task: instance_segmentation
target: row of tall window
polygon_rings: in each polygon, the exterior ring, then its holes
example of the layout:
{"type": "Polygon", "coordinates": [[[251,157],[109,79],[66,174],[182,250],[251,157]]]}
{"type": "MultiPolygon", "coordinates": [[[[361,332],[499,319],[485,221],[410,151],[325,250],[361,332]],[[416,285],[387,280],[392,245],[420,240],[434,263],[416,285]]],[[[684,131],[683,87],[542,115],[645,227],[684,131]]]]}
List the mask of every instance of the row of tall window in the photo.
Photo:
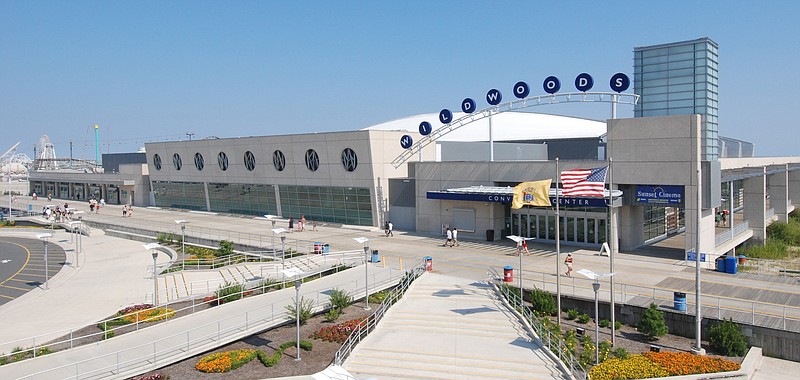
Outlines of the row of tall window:
{"type": "MultiPolygon", "coordinates": [[[[347,172],[351,172],[355,171],[358,165],[358,158],[356,152],[350,148],[345,148],[341,154],[341,162],[343,167],[347,172]]],[[[320,163],[320,158],[318,153],[313,149],[309,149],[305,152],[304,159],[305,166],[308,170],[315,172],[319,169],[320,163]]],[[[272,160],[273,166],[278,172],[283,171],[286,167],[286,157],[281,150],[275,150],[272,155],[272,160]]],[[[256,157],[254,153],[250,151],[246,151],[243,156],[243,165],[249,171],[255,170],[257,163],[256,157]]],[[[227,171],[229,167],[230,163],[228,156],[225,152],[218,152],[217,159],[218,166],[221,171],[227,171]]],[[[194,166],[199,171],[203,171],[205,167],[204,156],[199,152],[194,154],[194,166]]],[[[175,153],[171,156],[174,169],[178,171],[182,170],[183,164],[180,154],[175,153]]],[[[153,164],[156,170],[162,170],[163,164],[160,154],[153,154],[153,164]]]]}

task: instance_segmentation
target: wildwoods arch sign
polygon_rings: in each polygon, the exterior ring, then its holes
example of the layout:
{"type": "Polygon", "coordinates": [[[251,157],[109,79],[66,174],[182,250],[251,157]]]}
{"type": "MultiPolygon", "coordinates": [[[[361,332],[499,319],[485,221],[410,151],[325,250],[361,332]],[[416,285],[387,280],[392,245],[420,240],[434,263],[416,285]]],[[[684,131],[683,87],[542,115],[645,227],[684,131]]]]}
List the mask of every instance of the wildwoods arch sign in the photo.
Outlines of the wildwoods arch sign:
{"type": "Polygon", "coordinates": [[[447,134],[463,126],[499,113],[537,106],[571,102],[605,102],[615,104],[627,104],[634,105],[638,102],[639,96],[634,94],[623,94],[630,86],[630,78],[624,73],[614,74],[609,81],[609,86],[612,92],[591,92],[595,82],[589,73],[580,73],[574,80],[575,88],[580,92],[559,93],[561,86],[560,80],[554,76],[549,76],[543,80],[542,87],[546,95],[530,97],[530,87],[526,82],[520,81],[513,86],[512,91],[516,99],[502,103],[503,96],[499,89],[491,89],[486,94],[485,99],[489,106],[481,110],[477,110],[477,102],[471,98],[465,98],[461,103],[461,111],[466,115],[453,120],[453,113],[448,109],[442,109],[439,113],[439,121],[444,125],[434,131],[429,121],[422,121],[419,126],[419,132],[422,137],[415,144],[412,135],[403,135],[400,140],[400,144],[404,151],[392,161],[392,165],[396,168],[403,164],[416,153],[420,152],[426,146],[447,134]]]}

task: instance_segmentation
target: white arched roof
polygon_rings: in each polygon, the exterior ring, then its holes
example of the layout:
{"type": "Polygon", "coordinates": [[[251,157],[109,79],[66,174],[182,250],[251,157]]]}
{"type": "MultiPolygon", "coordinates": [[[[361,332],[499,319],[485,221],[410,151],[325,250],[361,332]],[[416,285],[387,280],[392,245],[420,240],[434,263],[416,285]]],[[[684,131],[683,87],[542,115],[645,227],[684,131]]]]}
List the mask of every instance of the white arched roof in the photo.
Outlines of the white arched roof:
{"type": "MultiPolygon", "coordinates": [[[[501,141],[586,138],[598,138],[606,133],[606,122],[563,116],[535,113],[508,111],[491,116],[492,130],[494,141],[501,141]]],[[[438,113],[431,113],[411,116],[386,122],[369,127],[363,130],[378,130],[407,131],[414,137],[419,136],[419,124],[424,121],[428,121],[432,125],[434,130],[442,126],[438,119],[438,113]]],[[[489,118],[484,118],[462,127],[440,138],[439,141],[488,141],[489,118]]],[[[453,113],[453,118],[457,119],[465,115],[461,112],[453,113]]]]}

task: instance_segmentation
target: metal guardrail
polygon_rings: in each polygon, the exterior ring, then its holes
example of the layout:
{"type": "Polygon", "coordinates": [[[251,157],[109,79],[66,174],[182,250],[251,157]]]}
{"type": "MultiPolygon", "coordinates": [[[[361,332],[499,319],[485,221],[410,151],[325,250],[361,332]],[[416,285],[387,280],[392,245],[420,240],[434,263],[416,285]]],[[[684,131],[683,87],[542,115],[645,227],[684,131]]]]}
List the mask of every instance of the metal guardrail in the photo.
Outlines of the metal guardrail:
{"type": "Polygon", "coordinates": [[[366,318],[347,338],[335,355],[332,363],[341,366],[350,354],[356,345],[372,331],[376,328],[378,324],[390,307],[400,299],[414,280],[415,280],[425,272],[426,264],[424,260],[420,264],[408,270],[405,276],[398,285],[384,300],[377,308],[375,312],[366,318]]]}
{"type": "MultiPolygon", "coordinates": [[[[263,282],[266,278],[260,278],[240,283],[236,282],[232,283],[223,281],[202,283],[205,287],[205,291],[182,299],[170,299],[166,297],[167,292],[163,293],[166,303],[125,315],[113,317],[99,321],[95,325],[103,325],[104,329],[95,333],[76,335],[74,329],[68,329],[42,334],[27,338],[0,343],[0,347],[29,347],[13,352],[20,355],[31,353],[33,357],[39,356],[38,351],[45,347],[61,350],[74,348],[81,339],[91,339],[103,336],[108,330],[115,334],[124,332],[132,328],[137,332],[140,327],[140,321],[134,316],[138,313],[144,313],[161,309],[168,310],[170,306],[178,303],[191,301],[191,305],[183,308],[170,310],[176,313],[186,312],[190,315],[196,312],[196,308],[205,304],[217,304],[217,299],[199,302],[197,301],[207,296],[214,296],[219,289],[225,285],[242,287],[239,293],[239,298],[244,298],[246,294],[258,289],[264,294],[266,289],[274,287],[283,288],[292,284],[294,280],[288,281],[283,276],[275,278],[274,283],[263,282]],[[137,321],[137,323],[108,328],[109,324],[115,326],[115,321],[128,316],[137,321]],[[63,337],[52,340],[54,336],[63,337]]],[[[333,266],[303,273],[302,278],[313,278],[324,272],[339,267],[333,266]]],[[[377,283],[378,279],[376,274],[373,274],[371,283],[377,283]]],[[[389,277],[392,278],[394,269],[389,267],[389,277]]],[[[358,257],[364,262],[363,250],[358,257]]],[[[316,302],[320,302],[318,293],[316,302]]],[[[149,303],[147,298],[145,296],[145,303],[149,303]]],[[[169,321],[175,318],[165,320],[169,321]]]]}
{"type": "Polygon", "coordinates": [[[726,242],[732,240],[736,236],[744,232],[749,229],[749,221],[743,221],[742,223],[736,224],[731,228],[729,228],[725,231],[721,232],[715,236],[715,247],[723,244],[726,242]]]}
{"type": "Polygon", "coordinates": [[[498,291],[521,316],[532,329],[534,334],[542,343],[542,347],[548,351],[564,365],[562,369],[568,370],[574,379],[587,379],[587,370],[573,354],[560,334],[556,334],[546,327],[551,321],[544,322],[544,317],[537,316],[530,308],[525,306],[523,301],[520,297],[519,291],[508,286],[501,282],[503,278],[495,268],[489,268],[489,275],[491,276],[498,291]]]}
{"type": "MultiPolygon", "coordinates": [[[[126,376],[147,371],[171,363],[170,359],[184,354],[193,349],[204,348],[210,343],[234,339],[243,333],[263,330],[291,320],[283,306],[293,303],[294,297],[287,297],[271,304],[262,306],[234,315],[156,340],[152,342],[101,355],[88,359],[33,373],[21,378],[30,380],[47,378],[80,379],[126,376]]],[[[326,309],[328,297],[327,290],[314,291],[312,311],[317,313],[326,309]]],[[[379,283],[372,283],[370,287],[379,288],[395,281],[398,273],[390,273],[387,279],[379,283]]],[[[351,294],[359,294],[359,281],[353,281],[354,287],[351,294]]]]}
{"type": "MultiPolygon", "coordinates": [[[[719,319],[730,318],[737,322],[766,327],[800,332],[800,307],[771,303],[745,300],[707,294],[702,294],[702,303],[704,316],[714,316],[719,319]]],[[[633,304],[636,298],[647,300],[648,304],[652,302],[660,305],[672,307],[674,303],[674,292],[682,292],[687,294],[687,310],[693,310],[692,303],[688,301],[695,298],[694,293],[685,289],[657,288],[639,285],[616,282],[614,291],[616,302],[633,304]]],[[[561,294],[582,297],[589,297],[593,296],[592,280],[580,278],[574,276],[561,281],[561,294]]],[[[556,281],[552,273],[525,270],[523,274],[523,282],[528,286],[556,293],[556,281]]],[[[599,292],[599,299],[604,300],[610,300],[610,285],[606,282],[599,292]]],[[[519,268],[515,268],[516,276],[519,268]]]]}

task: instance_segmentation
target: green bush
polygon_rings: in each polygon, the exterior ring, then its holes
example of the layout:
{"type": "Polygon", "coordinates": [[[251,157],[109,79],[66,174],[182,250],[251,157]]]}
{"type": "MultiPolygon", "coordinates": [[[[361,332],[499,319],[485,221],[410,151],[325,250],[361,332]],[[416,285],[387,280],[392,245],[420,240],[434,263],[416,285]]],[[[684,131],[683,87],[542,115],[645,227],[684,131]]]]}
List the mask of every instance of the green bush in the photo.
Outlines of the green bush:
{"type": "Polygon", "coordinates": [[[567,319],[569,320],[573,320],[577,318],[579,314],[580,314],[578,310],[574,309],[571,309],[567,310],[567,319]]]}
{"type": "Polygon", "coordinates": [[[588,314],[582,313],[583,314],[579,314],[577,318],[577,321],[582,324],[585,324],[589,322],[591,318],[590,317],[588,314]]]}
{"type": "Polygon", "coordinates": [[[614,356],[622,360],[624,360],[628,358],[629,354],[627,350],[625,348],[619,347],[614,350],[613,353],[614,356]]]}
{"type": "Polygon", "coordinates": [[[614,326],[615,326],[615,330],[620,330],[622,326],[622,322],[618,321],[615,321],[614,326]]]}
{"type": "Polygon", "coordinates": [[[369,295],[369,302],[376,304],[380,304],[381,303],[387,298],[389,294],[389,290],[385,290],[372,294],[369,295]]]}
{"type": "Polygon", "coordinates": [[[790,219],[788,223],[784,222],[775,222],[767,227],[767,237],[773,239],[779,240],[789,245],[797,246],[800,245],[800,222],[796,217],[791,219],[790,219]]]}
{"type": "Polygon", "coordinates": [[[339,318],[341,314],[340,309],[334,307],[327,311],[325,315],[325,320],[328,322],[334,322],[339,318]]]}
{"type": "Polygon", "coordinates": [[[557,306],[555,296],[545,291],[538,289],[536,289],[530,292],[530,297],[533,309],[545,314],[553,316],[557,314],[557,306]]]}
{"type": "Polygon", "coordinates": [[[216,298],[218,299],[220,303],[227,302],[231,302],[242,298],[242,294],[243,286],[240,284],[232,284],[227,282],[219,286],[218,290],[215,291],[216,298]]]}
{"type": "Polygon", "coordinates": [[[330,291],[329,300],[332,307],[337,309],[342,310],[349,306],[353,303],[353,298],[348,292],[335,288],[330,291]]]}
{"type": "Polygon", "coordinates": [[[740,332],[737,325],[730,319],[721,322],[713,326],[709,331],[709,342],[712,349],[719,354],[727,356],[744,356],[747,351],[747,344],[745,338],[740,332]]]}
{"type": "MultiPolygon", "coordinates": [[[[304,325],[308,319],[312,316],[313,300],[307,300],[302,296],[299,302],[299,316],[300,324],[304,325]]],[[[294,323],[297,319],[297,310],[295,307],[295,302],[290,303],[292,304],[286,305],[287,315],[289,319],[294,323]]]]}
{"type": "Polygon", "coordinates": [[[230,255],[234,253],[233,251],[234,243],[230,241],[225,240],[221,240],[220,243],[220,247],[217,249],[216,254],[217,257],[221,257],[230,255]]]}
{"type": "Polygon", "coordinates": [[[641,319],[637,328],[639,332],[645,334],[649,339],[654,340],[668,333],[668,328],[665,323],[663,312],[657,309],[657,304],[651,303],[650,307],[646,310],[641,319]]]}
{"type": "Polygon", "coordinates": [[[606,319],[603,319],[599,321],[599,327],[606,328],[610,326],[610,321],[606,319]]]}
{"type": "Polygon", "coordinates": [[[774,239],[767,239],[763,245],[759,244],[748,245],[736,251],[741,254],[751,258],[772,259],[786,259],[789,254],[788,247],[786,243],[780,240],[774,239]]]}

